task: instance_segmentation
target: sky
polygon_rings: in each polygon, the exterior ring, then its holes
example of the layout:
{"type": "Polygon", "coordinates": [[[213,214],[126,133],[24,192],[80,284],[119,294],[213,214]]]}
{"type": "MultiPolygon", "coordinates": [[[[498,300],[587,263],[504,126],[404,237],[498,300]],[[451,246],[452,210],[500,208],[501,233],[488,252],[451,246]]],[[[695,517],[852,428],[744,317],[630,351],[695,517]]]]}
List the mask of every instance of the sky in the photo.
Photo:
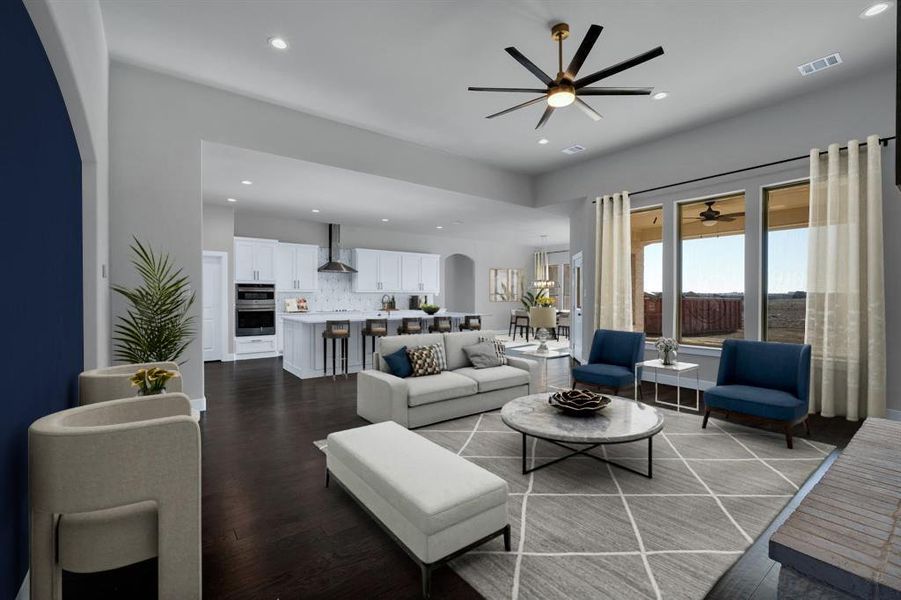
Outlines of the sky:
{"type": "MultiPolygon", "coordinates": [[[[682,249],[683,259],[682,275],[684,292],[692,291],[699,293],[732,293],[744,291],[744,234],[688,240],[684,241],[682,249]]],[[[793,291],[806,290],[807,228],[768,232],[768,292],[773,293],[784,293],[793,291]]],[[[645,246],[644,267],[644,285],[647,292],[662,292],[662,243],[656,243],[645,246]]]]}

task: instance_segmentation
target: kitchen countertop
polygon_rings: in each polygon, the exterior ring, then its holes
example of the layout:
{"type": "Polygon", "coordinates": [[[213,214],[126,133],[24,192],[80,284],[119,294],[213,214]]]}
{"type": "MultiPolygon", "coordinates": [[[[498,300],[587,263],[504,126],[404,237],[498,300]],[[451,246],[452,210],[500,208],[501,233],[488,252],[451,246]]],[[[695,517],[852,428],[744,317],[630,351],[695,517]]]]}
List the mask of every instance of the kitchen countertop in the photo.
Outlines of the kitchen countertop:
{"type": "Polygon", "coordinates": [[[452,312],[443,311],[431,316],[420,310],[409,310],[377,311],[368,311],[326,312],[292,313],[280,313],[276,315],[290,321],[311,324],[320,324],[330,320],[346,320],[352,322],[363,322],[368,319],[384,318],[390,320],[400,320],[406,317],[432,318],[434,316],[443,316],[461,319],[466,316],[480,314],[474,312],[470,313],[452,312]]]}

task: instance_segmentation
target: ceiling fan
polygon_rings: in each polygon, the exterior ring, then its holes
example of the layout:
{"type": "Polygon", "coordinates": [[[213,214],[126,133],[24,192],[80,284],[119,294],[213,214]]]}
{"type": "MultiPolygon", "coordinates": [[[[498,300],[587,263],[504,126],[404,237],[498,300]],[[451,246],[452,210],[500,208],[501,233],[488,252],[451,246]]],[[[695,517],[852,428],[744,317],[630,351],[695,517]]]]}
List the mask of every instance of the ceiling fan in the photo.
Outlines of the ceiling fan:
{"type": "Polygon", "coordinates": [[[542,128],[556,108],[562,108],[574,103],[588,116],[595,121],[601,120],[602,116],[583,100],[581,96],[619,96],[650,95],[654,88],[634,87],[630,88],[598,87],[586,87],[601,80],[646,62],[663,54],[663,48],[659,46],[651,50],[624,61],[583,77],[576,79],[579,71],[603,29],[600,25],[592,24],[565,71],[563,67],[563,42],[569,35],[569,25],[565,23],[558,23],[551,28],[551,36],[558,44],[558,74],[553,79],[522,54],[515,47],[509,47],[504,50],[546,85],[546,89],[532,88],[469,87],[468,91],[488,92],[541,93],[538,97],[486,117],[491,119],[540,102],[545,99],[547,106],[535,129],[542,128]]]}
{"type": "Polygon", "coordinates": [[[719,222],[729,222],[733,221],[738,217],[744,216],[745,212],[739,212],[723,214],[719,211],[712,208],[716,201],[709,201],[704,203],[707,207],[704,211],[700,212],[697,219],[700,220],[702,225],[710,227],[714,226],[719,222]]]}

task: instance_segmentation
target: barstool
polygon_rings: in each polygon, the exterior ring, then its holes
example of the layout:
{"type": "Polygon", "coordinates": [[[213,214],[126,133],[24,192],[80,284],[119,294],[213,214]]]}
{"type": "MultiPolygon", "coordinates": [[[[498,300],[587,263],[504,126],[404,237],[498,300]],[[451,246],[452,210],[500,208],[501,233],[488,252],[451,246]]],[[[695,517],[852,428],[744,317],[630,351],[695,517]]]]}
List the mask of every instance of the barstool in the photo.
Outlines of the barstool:
{"type": "Polygon", "coordinates": [[[402,323],[400,327],[399,326],[397,332],[399,335],[414,334],[418,334],[422,333],[422,319],[417,317],[411,318],[406,318],[406,317],[402,319],[402,323]]]}
{"type": "Polygon", "coordinates": [[[462,331],[466,330],[471,331],[481,331],[481,317],[478,315],[466,315],[463,320],[460,324],[460,330],[462,331]]]}
{"type": "Polygon", "coordinates": [[[376,338],[383,337],[388,335],[388,324],[387,319],[367,319],[364,326],[361,330],[362,348],[362,369],[366,370],[366,349],[365,338],[368,336],[372,337],[372,353],[375,353],[376,342],[376,338]]]}
{"type": "Polygon", "coordinates": [[[332,377],[334,382],[336,375],[336,340],[341,340],[341,360],[344,374],[347,378],[348,370],[348,361],[350,324],[348,320],[327,320],[325,326],[323,333],[323,365],[324,375],[327,375],[327,358],[328,354],[327,343],[330,338],[332,341],[332,377]]]}
{"type": "Polygon", "coordinates": [[[451,318],[446,316],[437,316],[433,318],[433,323],[429,327],[429,333],[448,333],[452,331],[452,325],[451,318]]]}

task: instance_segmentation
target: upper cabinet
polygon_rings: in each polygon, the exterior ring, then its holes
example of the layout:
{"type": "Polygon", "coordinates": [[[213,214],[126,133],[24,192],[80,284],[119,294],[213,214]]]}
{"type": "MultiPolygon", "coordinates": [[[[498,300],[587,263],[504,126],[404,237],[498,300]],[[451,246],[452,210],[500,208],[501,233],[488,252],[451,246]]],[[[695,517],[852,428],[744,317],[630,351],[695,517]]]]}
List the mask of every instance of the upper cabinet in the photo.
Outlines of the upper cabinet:
{"type": "Polygon", "coordinates": [[[279,243],[275,240],[235,237],[234,245],[235,283],[276,283],[276,250],[279,243]]]}
{"type": "Polygon", "coordinates": [[[363,249],[354,249],[355,267],[358,272],[354,277],[354,291],[359,292],[407,293],[416,294],[439,294],[440,266],[440,259],[439,255],[387,251],[363,249]]]}
{"type": "Polygon", "coordinates": [[[285,243],[278,243],[276,250],[276,287],[278,291],[299,292],[310,292],[318,290],[318,263],[319,248],[314,245],[285,243]]]}

